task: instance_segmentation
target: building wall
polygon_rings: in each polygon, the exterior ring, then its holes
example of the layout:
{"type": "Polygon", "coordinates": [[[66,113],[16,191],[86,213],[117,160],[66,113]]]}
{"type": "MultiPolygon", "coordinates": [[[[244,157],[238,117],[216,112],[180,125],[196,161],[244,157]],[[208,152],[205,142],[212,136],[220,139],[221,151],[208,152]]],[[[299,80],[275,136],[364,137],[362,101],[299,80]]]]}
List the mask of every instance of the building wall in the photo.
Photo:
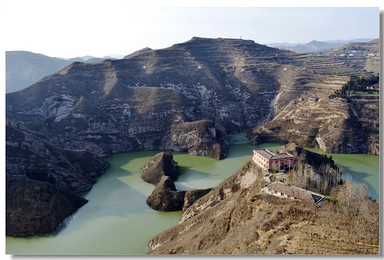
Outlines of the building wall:
{"type": "Polygon", "coordinates": [[[269,169],[273,170],[277,168],[278,169],[285,168],[285,165],[287,165],[287,167],[293,168],[296,164],[294,158],[290,158],[292,159],[274,159],[270,160],[269,165],[269,169]]]}
{"type": "Polygon", "coordinates": [[[254,151],[253,161],[260,165],[261,166],[267,169],[269,169],[269,160],[258,153],[254,151]]]}
{"type": "Polygon", "coordinates": [[[259,153],[254,150],[253,155],[253,161],[262,167],[266,169],[273,170],[277,168],[278,169],[285,168],[285,166],[293,168],[296,164],[296,163],[293,157],[289,158],[275,159],[269,159],[265,157],[259,153]]]}

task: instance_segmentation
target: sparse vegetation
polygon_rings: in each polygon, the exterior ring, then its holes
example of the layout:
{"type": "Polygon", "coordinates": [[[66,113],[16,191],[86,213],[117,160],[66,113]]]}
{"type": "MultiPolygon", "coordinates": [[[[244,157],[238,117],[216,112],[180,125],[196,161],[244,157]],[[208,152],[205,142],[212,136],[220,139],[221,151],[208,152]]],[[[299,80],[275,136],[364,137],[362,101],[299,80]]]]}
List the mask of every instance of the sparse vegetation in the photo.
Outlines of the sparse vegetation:
{"type": "Polygon", "coordinates": [[[308,155],[306,151],[300,160],[297,165],[295,170],[290,171],[288,181],[289,179],[290,184],[306,189],[326,195],[330,194],[331,190],[339,185],[341,180],[341,171],[339,167],[333,162],[332,156],[328,157],[327,155],[319,155],[311,153],[308,155]]]}
{"type": "Polygon", "coordinates": [[[368,197],[364,185],[345,182],[331,189],[322,206],[297,200],[290,200],[269,195],[258,193],[263,185],[261,176],[248,188],[234,188],[248,171],[257,172],[252,164],[248,164],[237,173],[222,183],[185,212],[190,217],[183,220],[177,225],[158,235],[150,241],[150,246],[154,247],[150,254],[297,254],[379,254],[379,204],[368,197]],[[222,189],[232,190],[234,193],[228,197],[223,197],[222,189]]]}
{"type": "Polygon", "coordinates": [[[362,183],[354,183],[346,180],[343,184],[332,190],[332,196],[326,197],[325,201],[330,202],[322,205],[332,210],[333,214],[332,218],[346,218],[349,220],[344,224],[350,233],[353,234],[352,238],[356,244],[361,244],[363,243],[371,245],[378,250],[379,236],[379,204],[367,195],[368,187],[362,183]]]}
{"type": "MultiPolygon", "coordinates": [[[[351,76],[349,81],[343,85],[341,90],[336,90],[333,94],[329,96],[330,99],[339,97],[340,98],[348,98],[354,95],[356,95],[355,92],[362,92],[365,94],[377,94],[375,93],[370,93],[373,91],[370,87],[371,87],[378,84],[379,82],[379,76],[372,75],[371,77],[363,77],[351,76]]],[[[373,90],[378,91],[378,89],[373,90]]]]}

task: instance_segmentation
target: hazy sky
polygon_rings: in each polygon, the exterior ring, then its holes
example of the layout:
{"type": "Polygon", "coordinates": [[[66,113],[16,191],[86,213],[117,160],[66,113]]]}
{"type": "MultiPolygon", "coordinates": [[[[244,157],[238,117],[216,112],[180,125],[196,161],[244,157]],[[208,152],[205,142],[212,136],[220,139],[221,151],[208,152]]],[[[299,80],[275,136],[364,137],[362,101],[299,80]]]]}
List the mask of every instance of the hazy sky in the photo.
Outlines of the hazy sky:
{"type": "Polygon", "coordinates": [[[133,1],[111,0],[107,1],[69,0],[64,1],[44,0],[4,0],[1,16],[3,29],[5,36],[2,40],[6,50],[24,50],[41,53],[46,55],[66,58],[78,56],[91,55],[100,57],[112,54],[128,54],[136,50],[146,47],[150,47],[154,49],[168,47],[175,43],[184,42],[195,36],[216,38],[221,37],[251,39],[258,43],[286,42],[295,43],[304,43],[313,40],[344,40],[358,38],[379,38],[379,8],[372,7],[368,8],[359,7],[325,8],[314,7],[306,8],[296,8],[224,7],[176,7],[172,3],[165,6],[155,6],[148,4],[138,4],[133,1]]]}

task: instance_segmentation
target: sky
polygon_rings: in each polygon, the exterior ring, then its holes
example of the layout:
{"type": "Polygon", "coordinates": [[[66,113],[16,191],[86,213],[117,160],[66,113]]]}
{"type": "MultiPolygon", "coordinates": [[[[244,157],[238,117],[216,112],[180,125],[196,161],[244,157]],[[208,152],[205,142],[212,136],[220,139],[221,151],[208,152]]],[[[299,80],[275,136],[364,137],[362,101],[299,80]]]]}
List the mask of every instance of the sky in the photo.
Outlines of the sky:
{"type": "MultiPolygon", "coordinates": [[[[358,38],[379,38],[379,9],[374,7],[299,7],[253,7],[259,1],[232,1],[222,0],[219,5],[214,1],[178,1],[160,1],[141,0],[138,4],[136,1],[111,0],[107,1],[97,0],[68,0],[64,1],[48,0],[5,0],[1,9],[2,39],[5,50],[23,50],[40,53],[50,56],[68,58],[89,55],[99,57],[117,54],[125,55],[145,47],[156,49],[168,47],[176,43],[185,42],[194,36],[214,38],[236,38],[249,39],[262,44],[281,42],[304,43],[314,40],[324,41],[331,40],[346,40],[358,38]]],[[[364,6],[377,6],[378,1],[367,0],[364,6]]],[[[282,6],[284,2],[268,1],[268,5],[282,6]]]]}

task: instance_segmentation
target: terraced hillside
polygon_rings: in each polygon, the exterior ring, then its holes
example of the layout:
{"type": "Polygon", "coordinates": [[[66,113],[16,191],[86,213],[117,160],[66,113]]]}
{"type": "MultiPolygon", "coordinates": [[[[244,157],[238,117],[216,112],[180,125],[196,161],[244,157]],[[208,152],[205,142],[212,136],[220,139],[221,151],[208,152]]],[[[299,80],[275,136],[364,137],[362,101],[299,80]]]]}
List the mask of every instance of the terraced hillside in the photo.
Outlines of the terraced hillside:
{"type": "Polygon", "coordinates": [[[379,43],[379,39],[378,39],[365,43],[351,43],[342,47],[335,49],[325,53],[325,56],[332,57],[336,60],[341,61],[349,67],[357,68],[363,72],[371,72],[377,75],[380,71],[380,62],[379,43]]]}
{"type": "MultiPolygon", "coordinates": [[[[190,41],[160,50],[150,50],[127,59],[106,61],[92,64],[75,63],[22,91],[7,95],[7,118],[14,123],[18,123],[48,141],[63,148],[76,149],[84,149],[100,155],[136,150],[167,149],[189,151],[198,154],[211,154],[206,152],[195,150],[195,146],[208,148],[203,143],[221,144],[220,155],[213,156],[219,158],[225,155],[226,133],[238,133],[247,128],[261,125],[271,113],[271,105],[281,84],[277,79],[282,70],[282,63],[291,53],[274,49],[245,40],[193,38],[190,41]],[[189,122],[200,122],[206,126],[205,121],[215,122],[213,126],[205,131],[198,131],[188,128],[183,130],[189,137],[180,143],[180,138],[174,134],[189,122]],[[254,57],[263,57],[257,63],[254,57]],[[248,64],[249,59],[254,61],[248,64]]],[[[293,73],[299,75],[303,72],[296,68],[293,73]]]]}
{"type": "Polygon", "coordinates": [[[348,99],[336,98],[331,99],[329,95],[333,93],[333,90],[339,89],[339,84],[346,78],[335,76],[327,82],[323,82],[309,85],[307,90],[295,99],[291,100],[287,106],[280,110],[276,110],[275,115],[272,120],[261,126],[255,129],[250,129],[246,133],[252,144],[257,144],[265,142],[272,142],[285,143],[291,141],[307,147],[318,147],[327,152],[334,153],[360,153],[379,154],[379,96],[355,95],[348,99]]]}
{"type": "MultiPolygon", "coordinates": [[[[84,149],[100,155],[137,150],[166,149],[181,151],[189,151],[195,154],[213,154],[205,151],[220,143],[220,154],[213,155],[216,159],[225,156],[227,147],[226,134],[238,133],[261,126],[278,115],[296,100],[305,99],[312,93],[322,96],[320,104],[324,101],[329,92],[341,87],[348,78],[344,75],[363,73],[360,68],[329,56],[303,55],[268,47],[248,40],[230,39],[211,39],[194,37],[189,41],[159,50],[148,50],[121,60],[110,60],[93,64],[75,63],[22,91],[7,95],[7,118],[38,134],[42,133],[41,137],[63,148],[76,149],[84,149]],[[206,121],[213,122],[212,128],[197,132],[190,128],[185,128],[188,137],[181,140],[176,135],[185,123],[200,122],[207,127],[206,121]],[[204,147],[204,151],[198,151],[197,147],[204,147]]],[[[345,113],[345,106],[338,106],[341,110],[335,111],[334,115],[345,113]]],[[[307,129],[301,132],[308,140],[307,129]]],[[[355,151],[350,149],[338,150],[334,151],[355,151]]],[[[317,108],[315,115],[322,111],[317,108]]],[[[290,128],[290,132],[299,130],[290,128]]],[[[374,41],[370,46],[374,49],[374,41]]],[[[345,124],[340,121],[338,125],[345,124]]]]}
{"type": "Polygon", "coordinates": [[[245,132],[252,143],[267,142],[287,143],[293,141],[303,146],[315,146],[330,152],[342,152],[346,153],[378,151],[377,125],[378,107],[363,99],[356,99],[351,105],[342,99],[329,99],[330,95],[349,79],[348,75],[375,74],[378,51],[376,42],[365,45],[360,58],[345,60],[334,54],[325,53],[319,56],[294,53],[264,46],[248,40],[230,39],[210,39],[193,37],[190,41],[159,50],[145,50],[120,60],[110,60],[89,64],[76,62],[24,89],[6,96],[6,115],[8,124],[7,141],[7,152],[12,152],[11,157],[7,156],[7,174],[26,175],[27,169],[33,178],[57,184],[50,172],[41,173],[41,169],[56,170],[59,180],[69,177],[70,183],[78,183],[80,178],[73,174],[76,168],[69,162],[63,178],[62,167],[59,157],[50,155],[72,154],[68,160],[76,164],[84,154],[103,165],[99,157],[115,153],[143,150],[172,150],[219,159],[227,156],[229,141],[226,135],[245,132]],[[370,126],[372,130],[367,137],[366,130],[370,126]],[[82,150],[82,152],[64,152],[68,150],[82,150]],[[34,164],[30,165],[32,157],[34,164]]]}
{"type": "MultiPolygon", "coordinates": [[[[318,147],[328,152],[341,153],[362,153],[379,154],[379,140],[378,136],[379,126],[378,97],[358,96],[353,97],[349,103],[346,99],[330,99],[330,95],[336,90],[340,90],[342,85],[350,79],[346,75],[374,75],[379,69],[379,61],[375,58],[379,57],[378,39],[367,43],[353,43],[332,51],[318,55],[304,54],[298,54],[296,62],[301,63],[309,70],[319,73],[304,78],[300,82],[307,82],[300,91],[295,91],[295,88],[287,88],[281,87],[274,102],[274,114],[266,124],[254,129],[246,129],[246,134],[253,144],[265,142],[277,142],[284,143],[292,141],[296,142],[303,146],[318,147]],[[283,107],[278,100],[285,96],[287,101],[283,107]],[[341,54],[355,54],[352,56],[346,55],[340,56],[341,54]]],[[[290,74],[288,78],[294,78],[290,74]]]]}
{"type": "Polygon", "coordinates": [[[379,73],[380,66],[379,57],[379,39],[377,39],[372,41],[364,43],[351,43],[330,51],[324,52],[317,54],[306,54],[308,53],[295,54],[294,64],[300,66],[316,71],[317,73],[344,76],[365,76],[379,73]]]}
{"type": "Polygon", "coordinates": [[[366,139],[367,149],[369,153],[379,155],[379,108],[380,104],[379,100],[379,96],[372,96],[356,95],[351,98],[352,111],[359,120],[360,125],[366,139]]]}

